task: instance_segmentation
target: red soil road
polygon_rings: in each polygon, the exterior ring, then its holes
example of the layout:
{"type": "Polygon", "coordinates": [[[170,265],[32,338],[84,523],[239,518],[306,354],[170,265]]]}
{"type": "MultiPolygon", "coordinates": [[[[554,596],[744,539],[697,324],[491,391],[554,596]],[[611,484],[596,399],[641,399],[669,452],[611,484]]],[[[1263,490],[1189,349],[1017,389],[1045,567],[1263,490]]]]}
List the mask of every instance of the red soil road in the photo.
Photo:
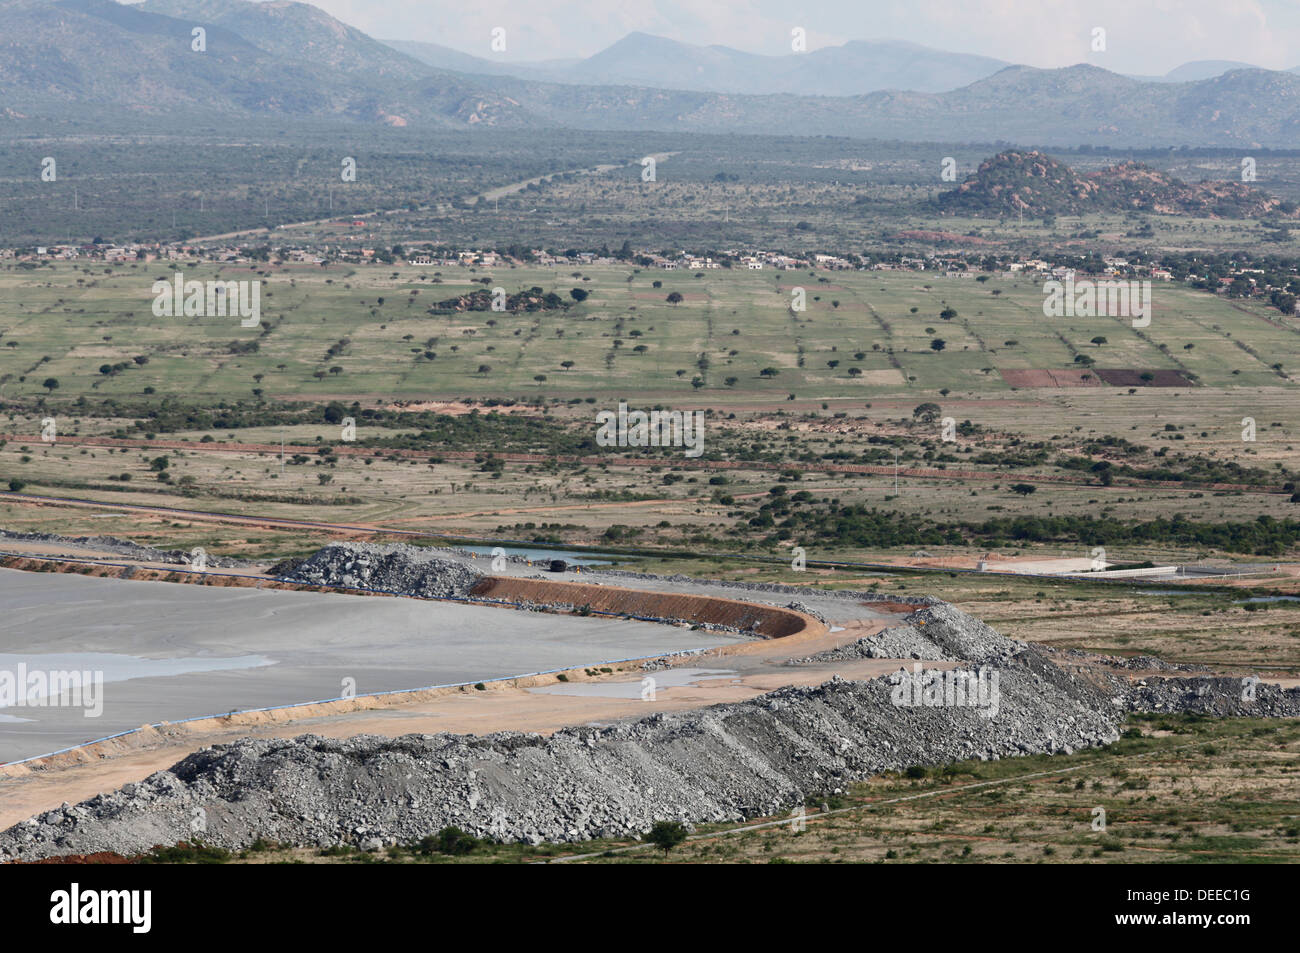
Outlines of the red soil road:
{"type": "MultiPolygon", "coordinates": [[[[428,460],[432,457],[459,460],[477,460],[489,455],[506,463],[575,463],[591,466],[609,465],[635,467],[663,467],[664,461],[658,458],[621,456],[581,456],[484,451],[464,451],[450,450],[424,451],[355,447],[344,444],[325,445],[337,456],[365,456],[428,460]]],[[[1218,490],[1282,494],[1282,487],[1221,483],[1203,483],[1168,481],[1118,481],[1107,488],[1088,478],[1051,474],[1023,474],[1016,477],[1019,482],[1047,484],[1088,486],[1099,491],[1131,491],[1135,486],[1188,491],[1218,490]]],[[[122,447],[149,450],[184,450],[190,452],[281,454],[279,445],[154,440],[150,441],[95,437],[60,437],[56,443],[77,446],[122,447]]],[[[707,470],[747,470],[780,471],[795,468],[804,471],[834,473],[857,473],[892,476],[897,472],[892,465],[875,465],[808,463],[789,464],[723,460],[706,460],[681,457],[672,460],[673,466],[707,470]]],[[[1006,473],[972,470],[910,467],[897,469],[898,476],[920,479],[1002,482],[1008,478],[1006,473]]],[[[41,443],[40,436],[20,434],[0,434],[0,441],[41,443]]],[[[316,453],[321,446],[286,448],[283,452],[316,453]]]]}

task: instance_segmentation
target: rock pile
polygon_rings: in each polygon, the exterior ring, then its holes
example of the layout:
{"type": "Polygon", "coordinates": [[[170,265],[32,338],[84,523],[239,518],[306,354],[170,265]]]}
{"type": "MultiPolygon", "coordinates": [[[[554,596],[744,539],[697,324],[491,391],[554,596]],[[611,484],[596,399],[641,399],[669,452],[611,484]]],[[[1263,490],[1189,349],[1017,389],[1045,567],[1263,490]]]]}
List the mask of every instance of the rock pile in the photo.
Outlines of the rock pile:
{"type": "MultiPolygon", "coordinates": [[[[641,834],[659,819],[693,824],[778,814],[886,770],[1041,753],[1068,752],[1115,741],[1124,715],[1133,711],[1198,711],[1219,715],[1294,716],[1300,713],[1300,691],[1257,685],[1248,701],[1241,678],[1146,679],[1131,686],[1118,671],[1096,681],[1055,665],[1048,650],[1012,640],[949,605],[939,602],[916,611],[898,625],[815,659],[888,657],[959,660],[998,677],[996,710],[961,704],[898,703],[891,676],[856,683],[835,678],[819,686],[785,688],[750,700],[685,711],[653,713],[633,722],[562,729],[550,736],[507,731],[482,737],[444,734],[388,737],[247,739],[202,750],[136,784],[29,819],[0,834],[0,861],[102,851],[130,854],[198,837],[215,846],[243,848],[260,837],[288,844],[377,846],[412,841],[450,825],[496,840],[538,843],[641,834]]],[[[481,577],[470,567],[415,547],[339,544],[326,547],[285,574],[294,581],[446,598],[467,596],[481,577]]]]}
{"type": "Polygon", "coordinates": [[[1300,688],[1282,689],[1277,685],[1237,677],[1170,678],[1154,677],[1136,682],[1124,699],[1126,710],[1137,712],[1192,712],[1221,717],[1300,717],[1300,688]]]}
{"type": "Polygon", "coordinates": [[[465,564],[422,548],[403,544],[385,545],[354,543],[336,543],[324,547],[312,556],[296,565],[290,565],[280,578],[293,582],[336,587],[365,589],[428,598],[467,598],[483,575],[465,564]]]}
{"type": "Polygon", "coordinates": [[[798,664],[878,658],[921,659],[934,661],[973,660],[991,661],[1006,658],[1024,650],[1027,644],[1003,636],[981,621],[945,603],[938,603],[910,614],[898,625],[888,627],[875,634],[840,647],[800,659],[791,660],[789,664],[798,664]]]}
{"type": "Polygon", "coordinates": [[[1059,669],[1032,647],[1011,655],[975,621],[946,606],[928,619],[945,645],[992,646],[994,652],[969,661],[998,667],[1000,697],[996,717],[969,707],[896,706],[888,678],[856,683],[836,679],[814,688],[787,688],[748,701],[677,713],[656,713],[633,723],[564,729],[548,737],[510,732],[478,737],[455,735],[251,740],[205,749],[140,783],[30,820],[0,834],[0,859],[107,850],[128,853],[193,837],[198,824],[207,843],[240,848],[259,837],[304,845],[409,841],[454,824],[477,835],[510,841],[563,841],[642,833],[661,818],[696,824],[778,813],[884,770],[1077,749],[1116,740],[1121,710],[1112,694],[1059,669]]]}
{"type": "MultiPolygon", "coordinates": [[[[27,533],[0,529],[0,549],[5,540],[50,543],[67,545],[73,549],[64,555],[74,558],[91,558],[75,550],[81,548],[105,552],[136,560],[177,565],[190,565],[192,553],[188,550],[163,550],[111,536],[92,536],[70,537],[46,533],[27,533]]],[[[208,553],[206,560],[208,566],[216,568],[236,568],[250,565],[249,561],[215,556],[208,553]]]]}

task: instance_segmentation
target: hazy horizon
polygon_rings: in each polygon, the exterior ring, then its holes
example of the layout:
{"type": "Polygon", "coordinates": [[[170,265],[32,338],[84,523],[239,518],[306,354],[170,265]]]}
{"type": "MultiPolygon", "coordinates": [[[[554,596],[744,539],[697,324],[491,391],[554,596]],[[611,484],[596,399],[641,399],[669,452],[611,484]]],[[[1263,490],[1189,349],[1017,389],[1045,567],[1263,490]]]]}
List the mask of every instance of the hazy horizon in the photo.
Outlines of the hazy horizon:
{"type": "Polygon", "coordinates": [[[1280,71],[1300,65],[1300,5],[1282,0],[1153,0],[1137,4],[1124,0],[930,0],[921,3],[899,0],[815,0],[797,10],[775,0],[716,0],[704,7],[664,0],[611,9],[592,0],[561,0],[543,6],[510,0],[486,0],[475,8],[433,8],[420,0],[396,0],[380,6],[349,0],[303,0],[378,39],[435,43],[467,54],[513,62],[582,58],[595,54],[633,32],[643,32],[701,46],[718,45],[765,55],[791,54],[791,30],[798,26],[806,32],[808,51],[856,40],[908,42],[953,52],[980,55],[1036,67],[1059,68],[1085,62],[1124,74],[1159,75],[1190,61],[1233,60],[1280,71]],[[506,50],[494,52],[490,47],[493,28],[506,30],[506,50]],[[1093,30],[1106,30],[1106,51],[1092,51],[1093,30]]]}

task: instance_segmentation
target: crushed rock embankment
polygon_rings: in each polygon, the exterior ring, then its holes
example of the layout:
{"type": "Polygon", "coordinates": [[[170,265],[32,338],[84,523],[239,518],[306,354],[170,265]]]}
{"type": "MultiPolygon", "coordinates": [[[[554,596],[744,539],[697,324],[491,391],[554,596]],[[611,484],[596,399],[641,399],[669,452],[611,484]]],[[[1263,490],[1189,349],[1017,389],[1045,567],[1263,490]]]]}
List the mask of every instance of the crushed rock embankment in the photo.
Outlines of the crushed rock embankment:
{"type": "Polygon", "coordinates": [[[879,632],[840,647],[786,662],[791,665],[870,659],[913,659],[935,661],[979,660],[986,663],[1011,656],[1024,650],[1028,644],[1007,638],[979,620],[946,603],[936,603],[909,614],[901,623],[884,628],[879,632]]]}
{"type": "MultiPolygon", "coordinates": [[[[898,673],[864,682],[834,679],[819,686],[784,688],[751,700],[688,711],[652,714],[633,722],[563,729],[550,736],[505,731],[483,737],[443,734],[331,739],[310,735],[289,739],[246,739],[202,750],[138,783],[34,817],[0,833],[0,861],[102,851],[130,854],[194,838],[229,849],[247,846],[259,837],[288,844],[323,846],[347,843],[370,849],[417,839],[449,825],[500,841],[561,842],[644,833],[655,821],[722,822],[778,814],[888,769],[1076,750],[1115,741],[1125,714],[1136,710],[1291,717],[1300,712],[1300,690],[1261,685],[1247,703],[1238,678],[1146,679],[1131,685],[1120,673],[1093,680],[1054,664],[1050,650],[1014,641],[949,605],[938,603],[912,614],[901,625],[854,644],[860,652],[909,647],[929,658],[958,658],[966,671],[997,674],[996,706],[897,704],[898,673]]],[[[392,568],[382,560],[352,561],[358,581],[383,581],[392,568]]]]}
{"type": "Polygon", "coordinates": [[[1121,701],[1104,689],[1061,670],[1034,648],[1021,648],[954,609],[943,607],[950,638],[989,649],[971,663],[996,666],[1000,680],[996,715],[970,707],[897,706],[889,677],[856,683],[836,679],[814,688],[786,688],[748,701],[683,712],[654,714],[632,723],[564,729],[549,737],[511,732],[480,737],[447,735],[329,739],[309,735],[287,740],[243,740],[197,753],[135,785],[33,818],[0,834],[0,858],[33,858],[53,853],[134,852],[195,837],[221,846],[242,847],[259,837],[300,845],[379,844],[416,839],[449,824],[497,840],[540,842],[640,834],[661,818],[687,822],[730,821],[784,811],[882,771],[974,758],[991,759],[1035,753],[1065,752],[1115,741],[1119,734],[1121,701]]]}

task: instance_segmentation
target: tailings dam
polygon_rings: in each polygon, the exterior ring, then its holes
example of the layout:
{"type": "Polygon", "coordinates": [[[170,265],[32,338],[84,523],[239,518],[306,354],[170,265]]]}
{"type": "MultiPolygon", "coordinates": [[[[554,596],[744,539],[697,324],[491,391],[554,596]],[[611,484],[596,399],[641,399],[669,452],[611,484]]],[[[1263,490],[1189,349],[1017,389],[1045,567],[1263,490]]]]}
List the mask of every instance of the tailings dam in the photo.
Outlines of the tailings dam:
{"type": "Polygon", "coordinates": [[[81,703],[52,705],[40,694],[0,709],[0,763],[30,758],[153,723],[339,698],[351,691],[361,695],[476,682],[731,644],[742,640],[727,633],[597,616],[562,615],[432,600],[238,587],[213,587],[0,569],[0,669],[8,671],[90,671],[102,673],[102,711],[97,714],[81,703]]]}

